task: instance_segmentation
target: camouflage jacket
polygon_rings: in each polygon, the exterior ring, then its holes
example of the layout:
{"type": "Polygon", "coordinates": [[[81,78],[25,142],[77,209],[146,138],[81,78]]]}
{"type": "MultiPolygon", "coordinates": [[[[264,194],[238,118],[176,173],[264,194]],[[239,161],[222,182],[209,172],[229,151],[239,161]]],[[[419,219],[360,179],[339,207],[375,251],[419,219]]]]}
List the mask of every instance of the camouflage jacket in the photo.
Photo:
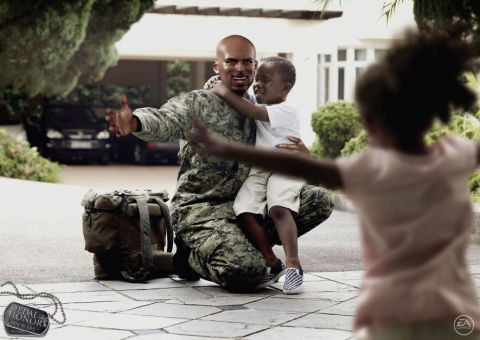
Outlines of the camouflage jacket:
{"type": "Polygon", "coordinates": [[[198,145],[187,137],[194,132],[191,125],[192,115],[197,115],[205,124],[209,131],[213,131],[228,140],[236,142],[253,144],[255,139],[255,125],[254,120],[247,118],[233,109],[228,103],[211,92],[203,90],[195,90],[184,96],[172,98],[160,108],[143,108],[135,110],[134,114],[139,118],[142,126],[142,131],[133,134],[144,140],[163,142],[180,140],[180,149],[179,153],[180,167],[177,183],[176,191],[171,201],[172,217],[172,222],[175,232],[180,232],[189,225],[211,220],[228,218],[235,219],[235,215],[232,208],[233,202],[239,189],[249,173],[249,166],[230,160],[222,160],[203,154],[197,154],[198,145]]]}

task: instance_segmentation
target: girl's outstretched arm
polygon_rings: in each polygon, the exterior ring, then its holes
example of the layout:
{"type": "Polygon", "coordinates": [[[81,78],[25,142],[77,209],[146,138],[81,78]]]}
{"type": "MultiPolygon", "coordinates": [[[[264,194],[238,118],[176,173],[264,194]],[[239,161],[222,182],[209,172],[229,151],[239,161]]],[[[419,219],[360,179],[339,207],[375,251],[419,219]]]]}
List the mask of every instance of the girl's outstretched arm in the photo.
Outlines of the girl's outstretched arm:
{"type": "Polygon", "coordinates": [[[337,166],[333,161],[325,160],[315,160],[302,154],[275,150],[263,148],[257,148],[229,142],[214,134],[209,133],[198,117],[193,117],[192,124],[197,130],[194,138],[199,142],[205,144],[201,152],[228,159],[235,159],[259,167],[287,175],[304,178],[308,183],[316,185],[320,184],[331,189],[343,189],[343,182],[337,166]]]}

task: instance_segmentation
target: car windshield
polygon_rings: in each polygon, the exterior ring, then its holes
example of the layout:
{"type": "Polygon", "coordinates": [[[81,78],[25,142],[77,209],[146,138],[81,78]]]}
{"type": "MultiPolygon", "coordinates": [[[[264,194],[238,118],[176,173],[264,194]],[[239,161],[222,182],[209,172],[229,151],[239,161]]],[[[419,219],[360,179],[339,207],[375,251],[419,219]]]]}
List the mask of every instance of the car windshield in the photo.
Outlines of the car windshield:
{"type": "Polygon", "coordinates": [[[79,123],[83,124],[88,123],[97,124],[101,121],[94,112],[87,107],[48,107],[45,113],[45,119],[47,123],[65,123],[74,124],[79,123]]]}

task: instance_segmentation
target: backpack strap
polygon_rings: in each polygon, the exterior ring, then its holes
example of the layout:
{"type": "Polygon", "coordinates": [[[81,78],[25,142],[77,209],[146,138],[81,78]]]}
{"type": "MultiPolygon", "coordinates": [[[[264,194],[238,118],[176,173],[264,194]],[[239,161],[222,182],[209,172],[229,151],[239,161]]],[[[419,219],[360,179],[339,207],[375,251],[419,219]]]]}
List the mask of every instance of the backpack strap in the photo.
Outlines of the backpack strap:
{"type": "Polygon", "coordinates": [[[159,206],[162,212],[163,218],[164,216],[164,221],[167,234],[167,252],[172,252],[173,244],[173,230],[171,224],[169,212],[169,209],[165,202],[161,199],[157,197],[151,197],[159,206]]]}
{"type": "Polygon", "coordinates": [[[132,282],[141,282],[146,281],[150,272],[153,267],[153,256],[151,244],[150,231],[150,222],[147,203],[148,201],[148,196],[135,198],[131,196],[131,200],[137,202],[140,218],[141,239],[142,261],[142,266],[139,271],[134,273],[129,270],[127,271],[121,271],[121,274],[125,280],[132,282]]]}

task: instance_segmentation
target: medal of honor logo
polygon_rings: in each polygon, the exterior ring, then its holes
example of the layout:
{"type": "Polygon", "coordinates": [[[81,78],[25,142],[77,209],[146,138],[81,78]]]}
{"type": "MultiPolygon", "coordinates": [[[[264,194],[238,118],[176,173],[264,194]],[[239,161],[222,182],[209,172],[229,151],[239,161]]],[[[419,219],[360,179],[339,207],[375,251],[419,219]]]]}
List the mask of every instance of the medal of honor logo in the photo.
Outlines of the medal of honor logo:
{"type": "Polygon", "coordinates": [[[474,329],[474,321],[470,316],[466,315],[459,315],[454,321],[454,329],[457,334],[461,335],[466,336],[472,333],[474,329]]]}
{"type": "Polygon", "coordinates": [[[13,302],[6,307],[3,316],[3,320],[6,333],[13,336],[42,336],[47,333],[49,326],[48,314],[44,311],[28,306],[13,302]]]}
{"type": "Polygon", "coordinates": [[[46,335],[50,325],[49,318],[59,324],[65,324],[66,318],[61,301],[55,295],[45,292],[21,294],[14,283],[8,281],[1,285],[0,288],[9,285],[13,287],[14,291],[0,291],[0,296],[10,295],[25,300],[32,300],[36,298],[45,298],[50,300],[55,309],[52,314],[42,310],[15,302],[11,302],[5,309],[3,313],[3,322],[5,330],[8,336],[23,337],[42,336],[46,335]],[[58,310],[61,314],[63,320],[58,320],[55,316],[58,310]]]}

